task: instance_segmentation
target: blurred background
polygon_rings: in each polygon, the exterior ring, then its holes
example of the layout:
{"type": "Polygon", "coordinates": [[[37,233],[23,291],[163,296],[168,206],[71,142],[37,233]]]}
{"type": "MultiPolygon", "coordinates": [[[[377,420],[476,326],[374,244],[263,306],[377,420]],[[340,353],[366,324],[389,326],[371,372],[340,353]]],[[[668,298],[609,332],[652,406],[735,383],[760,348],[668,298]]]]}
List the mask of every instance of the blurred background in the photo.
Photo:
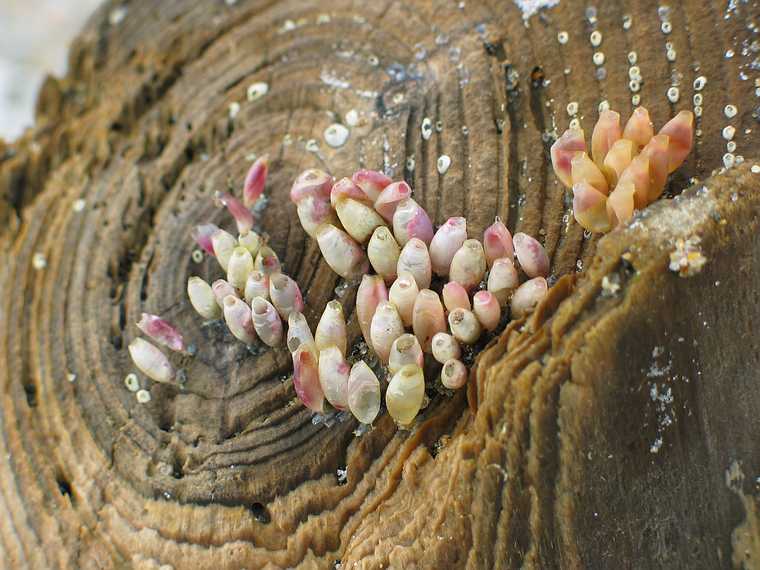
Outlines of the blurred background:
{"type": "Polygon", "coordinates": [[[0,0],[0,137],[11,142],[33,123],[33,111],[37,92],[45,74],[50,73],[60,76],[65,72],[68,44],[82,27],[89,16],[103,0],[0,0]]]}

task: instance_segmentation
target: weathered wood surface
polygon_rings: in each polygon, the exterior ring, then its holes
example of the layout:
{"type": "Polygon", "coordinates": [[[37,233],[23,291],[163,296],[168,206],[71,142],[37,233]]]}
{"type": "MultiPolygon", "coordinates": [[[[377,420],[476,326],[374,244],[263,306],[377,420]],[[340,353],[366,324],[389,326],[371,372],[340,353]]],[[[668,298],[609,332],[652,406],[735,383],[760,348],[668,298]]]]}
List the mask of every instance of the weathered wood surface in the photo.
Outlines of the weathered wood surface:
{"type": "MultiPolygon", "coordinates": [[[[108,6],[95,15],[71,50],[69,76],[47,81],[39,97],[37,127],[17,143],[0,148],[0,375],[1,396],[0,559],[6,568],[331,568],[338,559],[348,568],[759,568],[757,478],[760,474],[760,303],[760,176],[749,169],[760,155],[751,60],[758,54],[742,55],[742,41],[758,39],[747,23],[760,21],[757,2],[743,3],[725,19],[725,2],[671,2],[672,33],[664,36],[655,2],[605,2],[597,6],[607,77],[596,80],[585,3],[566,0],[524,22],[514,3],[504,1],[250,2],[132,1],[122,22],[111,24],[108,6]],[[230,225],[208,199],[215,188],[239,187],[251,152],[273,156],[269,188],[272,198],[261,222],[288,269],[307,292],[308,317],[313,324],[338,282],[301,229],[287,196],[290,180],[303,168],[317,165],[343,176],[362,164],[404,176],[439,223],[450,215],[465,215],[475,235],[499,214],[512,229],[541,235],[552,258],[553,274],[561,279],[545,307],[523,325],[514,324],[483,355],[467,396],[434,400],[413,432],[398,432],[386,415],[359,439],[350,420],[326,430],[295,400],[285,348],[251,356],[225,332],[201,324],[184,297],[188,275],[218,276],[214,262],[193,263],[189,228],[205,220],[230,225]],[[695,152],[670,183],[673,195],[693,177],[706,180],[706,191],[689,190],[679,201],[658,203],[628,229],[590,240],[568,216],[568,202],[549,165],[545,133],[566,128],[568,101],[579,102],[582,124],[589,133],[602,98],[625,114],[631,110],[626,53],[635,49],[645,82],[640,95],[658,125],[692,101],[694,77],[708,77],[695,152]],[[199,348],[198,356],[180,363],[188,373],[186,390],[151,384],[151,403],[139,405],[122,380],[132,369],[126,350],[141,310],[169,316],[199,348]],[[708,261],[701,273],[685,280],[666,270],[675,238],[699,235],[708,261]],[[362,117],[342,149],[324,144],[323,129],[352,109],[362,117]],[[721,129],[732,123],[743,165],[708,179],[726,151],[721,129]],[[269,83],[268,95],[247,103],[246,88],[255,80],[269,83]],[[424,116],[443,126],[426,142],[419,135],[424,116]],[[604,275],[619,279],[621,289],[609,296],[601,286],[604,275]],[[435,159],[444,152],[453,158],[450,170],[439,176],[435,159]],[[664,94],[675,79],[682,99],[671,105],[664,94]],[[678,52],[674,63],[664,57],[668,40],[678,52]],[[722,112],[729,102],[740,111],[731,121],[722,112]],[[34,253],[44,254],[47,267],[34,269],[34,253]],[[232,101],[242,103],[234,121],[227,116],[232,101]],[[571,37],[563,47],[555,39],[562,29],[571,37]],[[347,480],[340,485],[335,472],[347,468],[347,480]],[[631,30],[623,30],[623,15],[632,15],[631,30]]],[[[342,298],[352,312],[353,289],[342,298]]]]}

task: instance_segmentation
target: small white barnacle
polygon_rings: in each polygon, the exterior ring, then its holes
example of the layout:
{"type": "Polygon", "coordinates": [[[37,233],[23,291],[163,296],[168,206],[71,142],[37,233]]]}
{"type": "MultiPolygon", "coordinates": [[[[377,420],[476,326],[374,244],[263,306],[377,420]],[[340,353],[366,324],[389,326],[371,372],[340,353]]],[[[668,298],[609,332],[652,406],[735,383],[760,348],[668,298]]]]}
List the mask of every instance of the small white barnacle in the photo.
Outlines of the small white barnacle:
{"type": "Polygon", "coordinates": [[[728,141],[731,141],[734,137],[735,133],[735,129],[736,128],[731,125],[727,125],[727,126],[723,128],[722,133],[723,138],[728,141]]]}
{"type": "Polygon", "coordinates": [[[698,105],[694,107],[694,113],[697,118],[701,117],[702,115],[703,110],[702,106],[698,105]]]}
{"type": "Polygon", "coordinates": [[[631,28],[632,24],[632,16],[627,14],[623,16],[622,21],[622,25],[623,29],[627,31],[631,28]]]}
{"type": "Polygon", "coordinates": [[[661,31],[666,35],[671,33],[672,29],[672,24],[668,21],[663,21],[661,25],[661,31]]]}
{"type": "Polygon", "coordinates": [[[203,261],[204,257],[203,252],[199,249],[194,249],[191,255],[191,257],[194,263],[200,263],[203,261]]]}
{"type": "Polygon", "coordinates": [[[666,95],[667,95],[668,100],[672,103],[677,103],[680,97],[680,93],[678,88],[674,86],[671,86],[667,91],[666,95]]]}
{"type": "Polygon", "coordinates": [[[569,40],[569,36],[568,32],[563,30],[558,33],[557,38],[558,42],[562,45],[566,44],[569,40]]]}
{"type": "Polygon", "coordinates": [[[137,375],[133,373],[128,373],[124,379],[124,383],[128,390],[132,392],[137,392],[140,388],[140,384],[137,375]]]}
{"type": "Polygon", "coordinates": [[[268,93],[269,87],[266,82],[255,82],[248,86],[246,94],[247,94],[247,99],[250,103],[262,97],[268,93]]]}
{"type": "Polygon", "coordinates": [[[432,121],[427,117],[425,117],[422,122],[421,127],[421,132],[423,140],[429,140],[432,135],[433,129],[432,121]]]}
{"type": "Polygon", "coordinates": [[[694,90],[699,91],[701,91],[705,86],[707,82],[707,78],[704,76],[699,76],[694,80],[693,85],[694,90]]]}
{"type": "Polygon", "coordinates": [[[566,108],[568,116],[574,116],[578,113],[579,107],[579,105],[577,101],[570,101],[572,102],[568,103],[566,108]]]}
{"type": "Polygon", "coordinates": [[[598,51],[593,54],[592,59],[593,63],[598,66],[599,66],[603,65],[605,61],[605,57],[603,52],[599,51],[598,51]]]}
{"type": "Polygon", "coordinates": [[[633,106],[639,106],[640,104],[640,95],[638,94],[634,94],[631,99],[631,102],[633,106]]]}
{"type": "MultiPolygon", "coordinates": [[[[736,150],[737,146],[735,141],[728,141],[726,145],[726,150],[731,153],[732,153],[736,150]]],[[[737,163],[738,161],[738,157],[736,157],[737,159],[737,163]]]]}
{"type": "Polygon", "coordinates": [[[597,30],[596,30],[591,33],[590,38],[590,42],[593,47],[598,47],[602,42],[602,33],[597,30]]]}
{"type": "Polygon", "coordinates": [[[637,62],[637,52],[635,51],[630,51],[627,55],[628,60],[630,65],[635,65],[637,62]]]}
{"type": "Polygon", "coordinates": [[[732,104],[729,104],[724,107],[724,113],[726,117],[730,119],[737,115],[738,111],[738,110],[736,106],[732,104]]]}
{"type": "Polygon", "coordinates": [[[568,125],[570,129],[579,129],[580,127],[580,122],[578,118],[576,117],[571,120],[568,125]]]}
{"type": "Polygon", "coordinates": [[[35,270],[44,270],[47,266],[47,260],[44,254],[40,252],[38,252],[33,255],[32,264],[35,270]]]}
{"type": "Polygon", "coordinates": [[[449,168],[451,164],[451,159],[447,154],[443,154],[438,157],[437,163],[437,169],[440,174],[445,174],[449,168]]]}
{"type": "Polygon", "coordinates": [[[349,131],[343,124],[335,123],[327,127],[324,132],[324,138],[326,143],[333,148],[338,148],[344,145],[349,136],[349,131]]]}
{"type": "Polygon", "coordinates": [[[634,80],[639,80],[640,82],[641,76],[641,71],[639,66],[635,66],[630,67],[628,72],[629,78],[629,79],[634,80]]]}
{"type": "Polygon", "coordinates": [[[239,112],[241,108],[240,103],[236,101],[234,101],[229,104],[228,111],[228,115],[230,119],[234,119],[237,115],[239,112]]]}
{"type": "Polygon", "coordinates": [[[136,392],[136,398],[139,403],[144,404],[150,402],[151,398],[150,392],[144,389],[142,389],[136,392]]]}
{"type": "Polygon", "coordinates": [[[604,100],[599,103],[598,108],[598,112],[601,113],[606,111],[610,109],[610,105],[608,100],[604,100]]]}
{"type": "Polygon", "coordinates": [[[703,101],[703,95],[700,93],[695,93],[693,97],[693,104],[696,106],[702,105],[703,101]]]}
{"type": "Polygon", "coordinates": [[[633,93],[637,93],[640,89],[640,84],[639,80],[635,79],[631,79],[629,82],[629,90],[633,93]]]}

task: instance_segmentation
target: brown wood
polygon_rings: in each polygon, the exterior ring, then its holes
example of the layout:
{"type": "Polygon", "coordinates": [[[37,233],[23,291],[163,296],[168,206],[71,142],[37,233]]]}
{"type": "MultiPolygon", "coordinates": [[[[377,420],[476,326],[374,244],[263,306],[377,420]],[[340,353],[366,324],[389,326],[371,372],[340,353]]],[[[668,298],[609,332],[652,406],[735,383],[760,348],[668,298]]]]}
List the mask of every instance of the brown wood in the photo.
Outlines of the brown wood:
{"type": "MultiPolygon", "coordinates": [[[[0,558],[5,568],[331,568],[338,559],[347,568],[759,568],[758,484],[760,473],[760,302],[760,176],[749,169],[760,160],[752,51],[741,51],[759,38],[747,25],[760,23],[760,12],[752,1],[726,13],[726,2],[688,0],[670,3],[671,34],[663,35],[656,2],[599,2],[596,27],[603,33],[606,79],[596,80],[584,2],[564,0],[524,22],[515,3],[495,0],[378,2],[131,1],[124,21],[112,26],[106,6],[94,16],[71,49],[69,75],[47,80],[39,96],[36,126],[18,142],[0,146],[0,260],[0,455],[0,558]],[[514,323],[482,353],[467,394],[434,398],[413,432],[399,432],[385,414],[368,434],[355,438],[353,421],[317,427],[295,397],[286,349],[250,354],[217,326],[201,327],[183,292],[188,275],[219,276],[214,262],[193,263],[190,227],[207,220],[231,226],[209,198],[215,188],[240,187],[250,153],[271,154],[270,201],[260,222],[289,271],[307,293],[307,315],[312,325],[339,283],[301,228],[286,193],[295,174],[316,165],[342,177],[360,166],[387,169],[411,182],[421,202],[440,224],[449,215],[465,215],[475,236],[498,214],[514,229],[543,237],[558,281],[547,304],[524,323],[514,323]],[[676,200],[658,202],[628,228],[599,239],[586,239],[548,162],[548,145],[567,125],[566,103],[579,102],[582,126],[590,133],[602,98],[625,115],[631,110],[626,53],[635,49],[645,81],[640,96],[658,126],[681,108],[690,108],[695,76],[708,78],[695,152],[671,180],[669,194],[679,194],[691,177],[702,180],[676,200]],[[199,349],[198,356],[174,362],[188,372],[186,389],[148,383],[152,401],[139,405],[122,380],[133,369],[126,350],[142,310],[167,316],[199,349]],[[681,278],[666,268],[677,238],[698,235],[708,264],[694,277],[681,278]],[[353,108],[363,117],[344,147],[334,150],[324,143],[323,129],[353,108]],[[716,175],[726,149],[720,130],[735,125],[737,149],[745,164],[716,175]],[[245,89],[256,80],[270,84],[268,95],[248,103],[245,89]],[[425,142],[419,128],[426,116],[443,127],[425,142]],[[449,171],[439,176],[435,161],[443,152],[453,159],[449,171]],[[682,97],[672,105],[664,94],[675,79],[682,97]],[[606,275],[622,286],[614,295],[601,286],[606,275]],[[674,64],[664,57],[668,40],[678,52],[674,64]],[[729,102],[740,111],[731,121],[722,112],[729,102]],[[37,271],[31,261],[41,252],[48,265],[37,271]],[[232,101],[242,104],[234,121],[227,116],[232,101]],[[555,38],[562,29],[571,37],[564,47],[555,38]],[[623,30],[623,15],[632,15],[631,30],[623,30]],[[337,469],[348,469],[345,484],[338,482],[337,469]]],[[[350,286],[341,297],[350,313],[352,338],[359,337],[350,286]]]]}

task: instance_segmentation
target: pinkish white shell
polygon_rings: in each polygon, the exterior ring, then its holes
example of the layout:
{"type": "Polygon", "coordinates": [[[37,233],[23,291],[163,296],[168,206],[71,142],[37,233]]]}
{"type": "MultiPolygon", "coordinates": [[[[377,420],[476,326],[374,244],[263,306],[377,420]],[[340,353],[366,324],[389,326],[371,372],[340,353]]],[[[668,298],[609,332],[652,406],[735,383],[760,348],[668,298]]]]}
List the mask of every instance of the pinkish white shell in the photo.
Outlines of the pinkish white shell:
{"type": "Polygon", "coordinates": [[[268,173],[268,156],[264,155],[256,159],[248,171],[244,183],[243,194],[244,204],[247,208],[253,206],[263,193],[268,173]]]}
{"type": "Polygon", "coordinates": [[[367,247],[367,255],[372,266],[377,273],[381,275],[386,282],[394,280],[397,274],[397,265],[401,249],[392,234],[389,228],[384,225],[375,229],[367,247]]]}
{"type": "Polygon", "coordinates": [[[645,156],[649,159],[649,166],[650,180],[649,193],[647,197],[647,202],[651,202],[659,198],[663,191],[667,180],[669,170],[669,143],[670,139],[667,135],[659,134],[654,136],[642,150],[640,155],[645,156]]]}
{"type": "Polygon", "coordinates": [[[602,168],[603,172],[608,181],[610,186],[614,188],[623,172],[631,162],[637,151],[636,144],[627,139],[618,139],[612,146],[606,156],[602,168]]]}
{"type": "Polygon", "coordinates": [[[430,353],[432,349],[431,345],[433,337],[438,333],[446,331],[446,321],[443,306],[437,293],[428,289],[423,289],[418,294],[414,305],[413,314],[413,330],[424,352],[430,353]]]}
{"type": "Polygon", "coordinates": [[[422,405],[425,394],[425,382],[422,367],[410,364],[405,366],[393,375],[386,391],[386,405],[390,416],[401,426],[409,426],[414,420],[422,405]]]}
{"type": "Polygon", "coordinates": [[[489,273],[487,284],[487,290],[493,294],[497,299],[502,307],[506,306],[512,293],[520,284],[519,274],[511,258],[503,258],[495,261],[489,273]]]}
{"type": "Polygon", "coordinates": [[[419,289],[413,275],[407,272],[402,272],[398,277],[391,287],[389,292],[388,299],[396,306],[399,313],[405,326],[408,327],[412,325],[412,320],[414,304],[419,293],[419,289]]]}
{"type": "Polygon", "coordinates": [[[350,198],[339,198],[335,204],[335,209],[337,213],[338,217],[346,231],[354,240],[361,244],[368,242],[374,231],[378,228],[385,225],[385,221],[375,211],[372,206],[350,198]]]}
{"type": "Polygon", "coordinates": [[[292,311],[288,317],[288,330],[286,340],[286,345],[289,351],[293,353],[300,349],[304,349],[313,352],[315,356],[318,354],[314,337],[310,329],[307,321],[302,312],[292,311]]]}
{"type": "Polygon", "coordinates": [[[401,369],[404,365],[411,364],[415,364],[422,367],[424,360],[424,354],[416,336],[412,334],[406,333],[397,338],[392,344],[388,364],[389,370],[394,373],[401,369]]]}
{"type": "Polygon", "coordinates": [[[254,270],[254,271],[250,273],[246,281],[244,292],[245,301],[250,304],[255,297],[269,298],[269,277],[259,271],[254,270]]]}
{"type": "Polygon", "coordinates": [[[411,198],[407,198],[400,201],[397,206],[393,216],[393,229],[397,242],[403,247],[411,238],[417,238],[430,245],[433,235],[433,230],[432,223],[427,213],[416,201],[411,198]]]}
{"type": "Polygon", "coordinates": [[[361,331],[368,346],[372,345],[370,336],[371,322],[377,307],[380,303],[389,300],[389,294],[384,281],[380,275],[364,275],[357,291],[356,300],[356,312],[361,331]]]}
{"type": "Polygon", "coordinates": [[[442,364],[451,359],[459,359],[461,354],[461,349],[458,342],[451,334],[444,332],[439,332],[433,337],[431,345],[432,349],[432,353],[435,360],[442,364]]]}
{"type": "Polygon", "coordinates": [[[158,316],[146,313],[142,313],[140,321],[137,323],[137,327],[145,334],[158,343],[167,347],[174,351],[181,352],[185,350],[185,344],[182,334],[172,325],[169,322],[158,316]]]}
{"type": "Polygon", "coordinates": [[[238,245],[237,241],[234,236],[233,236],[224,230],[219,229],[212,234],[211,238],[214,254],[223,270],[226,272],[228,268],[228,263],[233,251],[238,245]]]}
{"type": "Polygon", "coordinates": [[[464,308],[469,310],[471,308],[469,296],[467,290],[457,282],[451,281],[444,285],[442,292],[443,302],[448,312],[450,312],[458,308],[464,308]]]}
{"type": "Polygon", "coordinates": [[[632,141],[638,146],[637,150],[645,146],[654,135],[654,129],[647,109],[643,107],[637,107],[632,114],[625,126],[622,137],[632,141]]]}
{"type": "Polygon", "coordinates": [[[397,309],[391,302],[382,302],[378,306],[371,322],[370,333],[373,348],[381,361],[387,364],[393,342],[399,337],[404,334],[404,326],[397,309]]]}
{"type": "Polygon", "coordinates": [[[516,290],[511,299],[511,313],[513,318],[520,318],[529,314],[533,311],[538,303],[546,297],[548,290],[548,286],[545,278],[541,277],[536,277],[525,282],[516,290]]]}
{"type": "Polygon", "coordinates": [[[575,219],[584,228],[592,232],[605,232],[610,230],[610,221],[607,212],[607,196],[601,193],[589,184],[585,182],[581,182],[573,186],[573,211],[575,219]]]}
{"type": "Polygon", "coordinates": [[[349,409],[357,420],[366,424],[371,424],[379,413],[381,402],[381,388],[377,377],[368,365],[361,359],[353,365],[350,371],[348,381],[348,395],[347,399],[349,409]]]}
{"type": "Polygon", "coordinates": [[[350,372],[350,367],[340,350],[335,346],[330,346],[320,351],[318,366],[320,384],[326,398],[336,409],[345,410],[348,406],[348,383],[350,372]]]}
{"type": "Polygon", "coordinates": [[[375,201],[374,205],[377,212],[390,224],[393,220],[393,216],[398,205],[402,200],[411,197],[412,191],[408,184],[402,180],[398,182],[394,182],[385,187],[375,201]]]}
{"type": "Polygon", "coordinates": [[[252,302],[252,313],[255,330],[261,340],[269,346],[274,347],[279,346],[283,338],[283,326],[277,311],[271,303],[262,297],[255,297],[252,302]]]}
{"type": "Polygon", "coordinates": [[[547,276],[549,273],[550,264],[548,256],[543,246],[534,238],[524,233],[516,233],[513,239],[516,255],[522,269],[528,277],[547,276]]]}
{"type": "Polygon", "coordinates": [[[332,300],[326,304],[325,308],[315,331],[315,341],[318,350],[322,350],[330,346],[336,346],[342,354],[346,354],[347,344],[347,333],[346,322],[342,305],[338,300],[332,300]]]}
{"type": "Polygon", "coordinates": [[[198,245],[200,247],[210,255],[214,255],[214,250],[212,241],[212,237],[219,229],[215,224],[207,223],[196,226],[192,231],[191,235],[198,245]]]}
{"type": "Polygon", "coordinates": [[[345,279],[353,279],[367,272],[368,262],[363,250],[359,246],[347,233],[330,224],[324,224],[317,231],[316,238],[321,251],[324,258],[333,271],[345,279]]]}
{"type": "Polygon", "coordinates": [[[473,306],[472,310],[485,330],[492,331],[497,328],[501,318],[501,310],[499,302],[493,294],[487,291],[478,291],[473,298],[473,306]]]}
{"type": "Polygon", "coordinates": [[[668,153],[668,169],[669,173],[675,171],[683,162],[691,150],[693,144],[694,128],[694,114],[690,111],[682,110],[676,116],[664,125],[658,134],[669,136],[668,153]]]}
{"type": "Polygon", "coordinates": [[[305,232],[311,237],[316,239],[316,233],[320,226],[324,224],[338,225],[338,220],[336,214],[330,204],[329,200],[312,196],[306,196],[297,203],[297,213],[301,224],[305,232]]]}
{"type": "Polygon", "coordinates": [[[430,253],[432,269],[437,275],[444,276],[448,276],[452,260],[454,256],[464,243],[467,238],[466,220],[462,217],[451,217],[437,230],[430,243],[430,253]]]}
{"type": "Polygon", "coordinates": [[[393,181],[387,176],[381,172],[370,170],[359,170],[352,175],[352,180],[374,203],[381,193],[393,181]]]}
{"type": "Polygon", "coordinates": [[[586,153],[577,153],[571,162],[572,180],[574,186],[581,182],[586,182],[603,194],[609,194],[609,188],[607,179],[597,165],[590,159],[586,153]]]}
{"type": "Polygon", "coordinates": [[[460,308],[450,313],[448,317],[449,326],[454,337],[460,342],[467,344],[474,344],[480,338],[482,331],[482,327],[479,321],[473,312],[460,308]]]}
{"type": "Polygon", "coordinates": [[[223,308],[224,304],[224,299],[228,296],[239,297],[237,290],[225,280],[219,279],[214,281],[211,286],[217,302],[220,308],[223,308]]]}
{"type": "Polygon", "coordinates": [[[256,336],[250,307],[242,300],[232,295],[228,295],[223,301],[224,307],[224,317],[228,328],[235,338],[248,345],[254,344],[256,336]]]}
{"type": "Polygon", "coordinates": [[[303,312],[304,304],[300,289],[297,283],[290,277],[282,273],[276,273],[270,277],[270,298],[272,303],[283,320],[287,320],[289,316],[292,312],[303,312]]]}
{"type": "Polygon", "coordinates": [[[239,245],[247,249],[251,254],[255,258],[260,248],[264,242],[261,237],[257,232],[251,230],[238,236],[238,241],[239,245]]]}
{"type": "Polygon", "coordinates": [[[254,223],[254,219],[250,210],[241,202],[233,196],[225,192],[215,192],[215,199],[222,205],[227,208],[228,212],[234,217],[237,227],[239,233],[244,233],[252,229],[254,223]]]}
{"type": "Polygon", "coordinates": [[[131,358],[138,369],[151,379],[157,382],[164,383],[173,383],[176,376],[176,372],[166,356],[161,350],[151,343],[141,338],[136,338],[129,344],[128,348],[131,358]]]}
{"type": "Polygon", "coordinates": [[[308,408],[315,412],[319,413],[323,412],[324,406],[324,395],[319,378],[319,371],[317,357],[312,351],[306,348],[299,348],[293,354],[293,382],[296,393],[303,404],[308,408]]]}
{"type": "Polygon", "coordinates": [[[585,152],[586,148],[583,129],[567,129],[560,138],[552,145],[550,153],[554,171],[562,183],[566,186],[571,186],[571,161],[577,152],[585,152]]]}
{"type": "Polygon", "coordinates": [[[374,201],[367,196],[360,187],[355,184],[350,178],[342,178],[335,183],[332,188],[330,194],[330,202],[334,209],[339,200],[350,199],[372,206],[374,201]]]}
{"type": "Polygon", "coordinates": [[[254,261],[254,269],[268,276],[278,273],[282,271],[281,263],[276,253],[269,246],[262,246],[259,250],[254,261]]]}
{"type": "Polygon", "coordinates": [[[413,276],[417,284],[418,288],[423,289],[429,287],[432,277],[432,272],[430,256],[426,245],[423,241],[416,238],[411,238],[403,248],[400,254],[397,265],[397,273],[408,272],[413,276]]]}
{"type": "Polygon", "coordinates": [[[237,246],[233,251],[228,263],[227,276],[227,280],[230,285],[240,290],[244,290],[248,277],[253,271],[254,261],[249,250],[241,246],[237,246]]]}
{"type": "Polygon", "coordinates": [[[514,251],[513,240],[511,234],[502,221],[497,217],[494,223],[484,231],[483,242],[483,246],[488,267],[490,268],[495,260],[504,257],[510,258],[514,257],[514,251]]]}
{"type": "Polygon", "coordinates": [[[188,279],[187,290],[188,296],[193,307],[203,318],[211,320],[218,319],[221,315],[221,308],[217,302],[213,290],[209,284],[199,277],[191,277],[188,279]]]}
{"type": "Polygon", "coordinates": [[[601,168],[603,164],[606,156],[613,144],[621,138],[620,114],[610,110],[605,110],[601,114],[594,128],[591,141],[593,161],[601,168]]]}
{"type": "Polygon", "coordinates": [[[472,290],[479,286],[485,275],[487,266],[484,249],[480,242],[474,239],[468,239],[456,253],[452,261],[450,269],[450,279],[458,283],[468,291],[472,290]]]}
{"type": "Polygon", "coordinates": [[[290,191],[290,198],[292,202],[297,204],[307,197],[311,197],[329,204],[330,195],[333,184],[333,177],[327,173],[318,169],[309,169],[302,172],[295,180],[290,191]]]}
{"type": "Polygon", "coordinates": [[[455,359],[451,359],[444,362],[441,372],[441,381],[444,387],[451,389],[458,389],[465,385],[468,377],[467,370],[464,364],[459,360],[455,359]]]}

